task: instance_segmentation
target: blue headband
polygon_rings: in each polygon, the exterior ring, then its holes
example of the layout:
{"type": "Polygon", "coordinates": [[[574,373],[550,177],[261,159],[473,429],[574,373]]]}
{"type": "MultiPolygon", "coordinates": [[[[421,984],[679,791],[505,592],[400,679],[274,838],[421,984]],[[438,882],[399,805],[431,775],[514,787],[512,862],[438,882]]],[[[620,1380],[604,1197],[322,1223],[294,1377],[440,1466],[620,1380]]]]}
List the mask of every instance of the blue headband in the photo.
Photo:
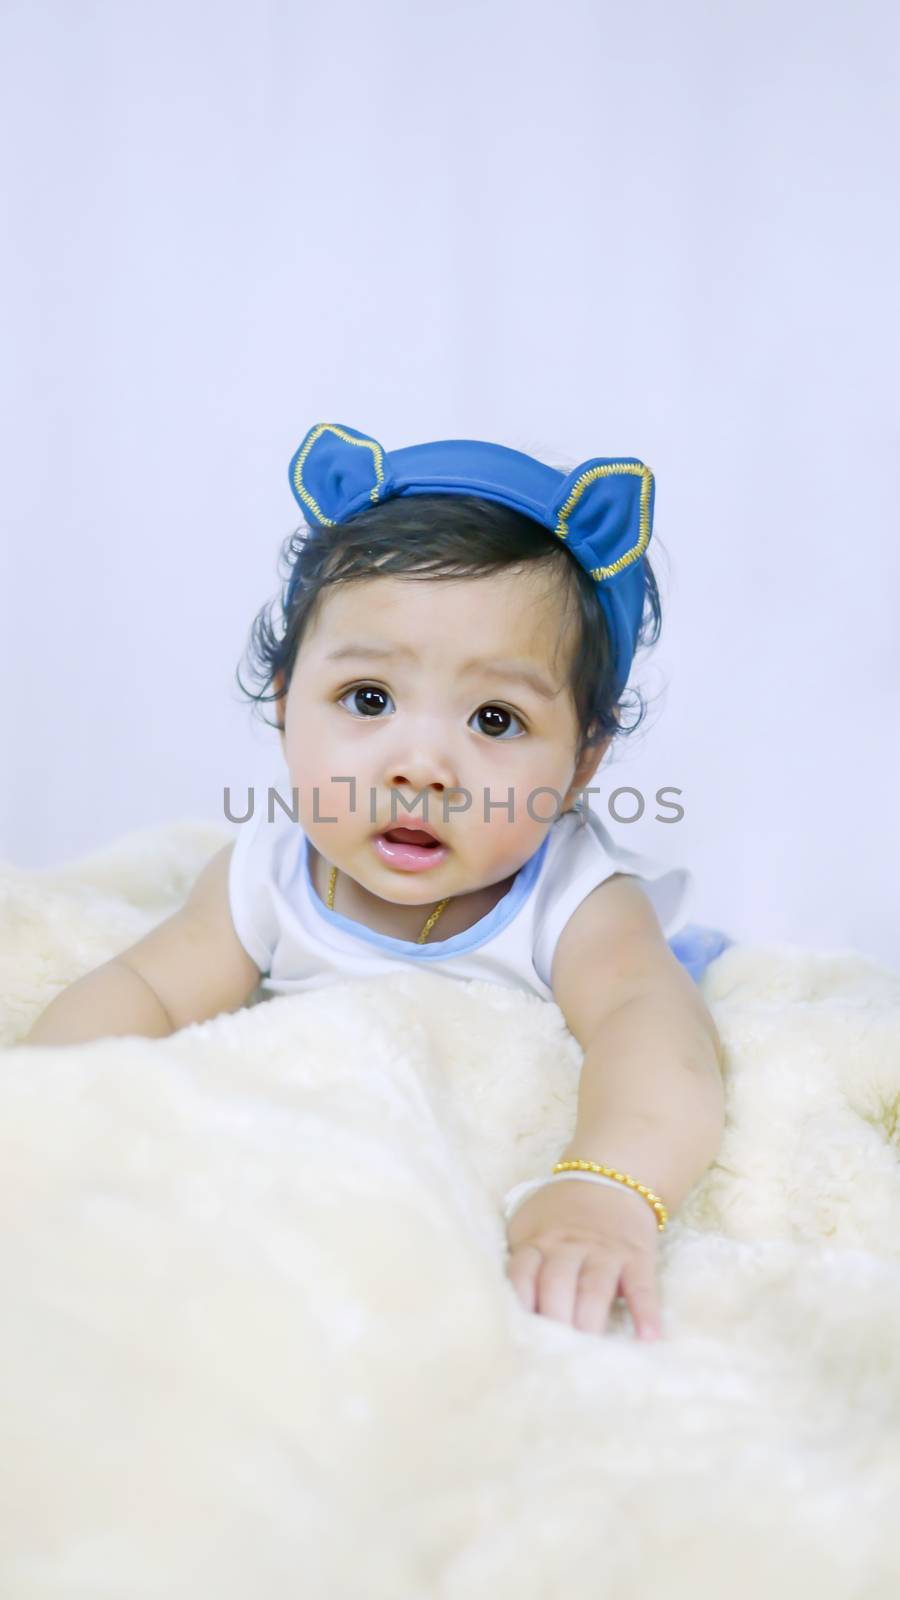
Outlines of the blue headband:
{"type": "Polygon", "coordinates": [[[485,441],[453,439],[423,443],[387,453],[377,441],[345,425],[322,423],[313,425],[290,461],[290,485],[307,521],[325,527],[343,523],[367,507],[396,496],[422,494],[475,495],[504,504],[535,521],[557,537],[592,578],[609,626],[614,650],[617,695],[624,689],[634,655],[645,599],[645,564],[642,558],[651,538],[654,502],[654,479],[651,470],[636,458],[590,458],[567,475],[517,450],[485,441]]]}

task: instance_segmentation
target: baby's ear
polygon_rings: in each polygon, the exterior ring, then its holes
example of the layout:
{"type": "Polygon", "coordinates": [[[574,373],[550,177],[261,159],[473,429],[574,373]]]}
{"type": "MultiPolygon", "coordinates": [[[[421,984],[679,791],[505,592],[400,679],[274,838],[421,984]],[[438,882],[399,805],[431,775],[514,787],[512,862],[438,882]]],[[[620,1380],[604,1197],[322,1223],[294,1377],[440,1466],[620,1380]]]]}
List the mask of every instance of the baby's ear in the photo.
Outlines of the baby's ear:
{"type": "Polygon", "coordinates": [[[284,682],[284,671],[280,669],[273,675],[272,684],[273,693],[276,697],[272,703],[282,740],[284,739],[284,733],[286,698],[282,693],[282,689],[284,682]]]}
{"type": "Polygon", "coordinates": [[[360,510],[384,497],[394,480],[385,467],[383,449],[377,441],[345,425],[322,423],[311,428],[289,463],[289,477],[292,490],[308,522],[329,526],[342,522],[360,510]]]}
{"type": "Polygon", "coordinates": [[[602,742],[586,746],[578,761],[567,798],[577,795],[578,791],[588,785],[599,767],[612,739],[611,733],[602,742]]]}

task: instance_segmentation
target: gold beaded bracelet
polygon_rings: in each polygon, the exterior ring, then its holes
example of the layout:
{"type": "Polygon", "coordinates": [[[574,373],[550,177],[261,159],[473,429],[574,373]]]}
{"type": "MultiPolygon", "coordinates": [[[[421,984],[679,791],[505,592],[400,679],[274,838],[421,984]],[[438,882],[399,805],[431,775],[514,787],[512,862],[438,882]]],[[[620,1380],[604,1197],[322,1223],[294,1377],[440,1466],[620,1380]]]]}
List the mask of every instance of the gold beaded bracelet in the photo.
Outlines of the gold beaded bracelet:
{"type": "Polygon", "coordinates": [[[648,1188],[627,1175],[606,1166],[582,1160],[565,1160],[555,1164],[552,1170],[555,1173],[573,1170],[589,1171],[622,1183],[641,1195],[651,1206],[657,1218],[658,1231],[664,1231],[668,1220],[668,1213],[661,1199],[648,1188]]]}

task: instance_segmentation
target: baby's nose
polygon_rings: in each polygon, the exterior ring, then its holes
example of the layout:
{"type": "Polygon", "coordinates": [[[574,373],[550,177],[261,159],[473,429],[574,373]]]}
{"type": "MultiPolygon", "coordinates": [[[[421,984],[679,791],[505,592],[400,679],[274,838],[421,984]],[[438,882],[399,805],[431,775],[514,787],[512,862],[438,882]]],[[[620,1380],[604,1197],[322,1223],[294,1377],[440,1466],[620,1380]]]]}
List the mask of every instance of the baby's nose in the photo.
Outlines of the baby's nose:
{"type": "Polygon", "coordinates": [[[390,767],[386,774],[387,788],[394,793],[402,796],[406,805],[413,805],[421,794],[424,798],[418,802],[419,806],[438,801],[454,798],[454,792],[458,790],[458,777],[449,758],[437,749],[423,749],[414,752],[409,751],[390,767]]]}

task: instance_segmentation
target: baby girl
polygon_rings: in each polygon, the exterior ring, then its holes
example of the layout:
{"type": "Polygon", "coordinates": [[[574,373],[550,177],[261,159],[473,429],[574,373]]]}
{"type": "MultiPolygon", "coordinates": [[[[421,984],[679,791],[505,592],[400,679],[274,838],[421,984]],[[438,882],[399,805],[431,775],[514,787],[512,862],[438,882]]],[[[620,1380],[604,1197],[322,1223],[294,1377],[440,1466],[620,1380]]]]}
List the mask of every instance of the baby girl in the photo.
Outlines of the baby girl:
{"type": "Polygon", "coordinates": [[[719,1151],[724,1115],[720,1039],[694,979],[676,952],[691,875],[619,846],[586,803],[591,781],[614,737],[628,732],[618,716],[634,652],[660,618],[657,588],[645,553],[652,533],[654,486],[651,470],[632,457],[592,458],[568,475],[520,452],[482,441],[442,440],[387,453],[375,439],[343,425],[317,424],[290,462],[291,484],[307,523],[289,542],[290,571],[277,632],[262,612],[252,628],[267,698],[275,701],[287,783],[253,799],[251,815],[200,873],[183,907],[128,949],[56,996],[22,1043],[53,1046],[124,1033],[159,1037],[244,1005],[257,989],[283,993],[415,967],[453,979],[482,978],[554,1000],[583,1051],[574,1134],[550,1177],[521,1185],[506,1198],[507,1274],[525,1308],[601,1334],[617,1294],[625,1299],[639,1337],[660,1335],[657,1236],[719,1151]]]}

